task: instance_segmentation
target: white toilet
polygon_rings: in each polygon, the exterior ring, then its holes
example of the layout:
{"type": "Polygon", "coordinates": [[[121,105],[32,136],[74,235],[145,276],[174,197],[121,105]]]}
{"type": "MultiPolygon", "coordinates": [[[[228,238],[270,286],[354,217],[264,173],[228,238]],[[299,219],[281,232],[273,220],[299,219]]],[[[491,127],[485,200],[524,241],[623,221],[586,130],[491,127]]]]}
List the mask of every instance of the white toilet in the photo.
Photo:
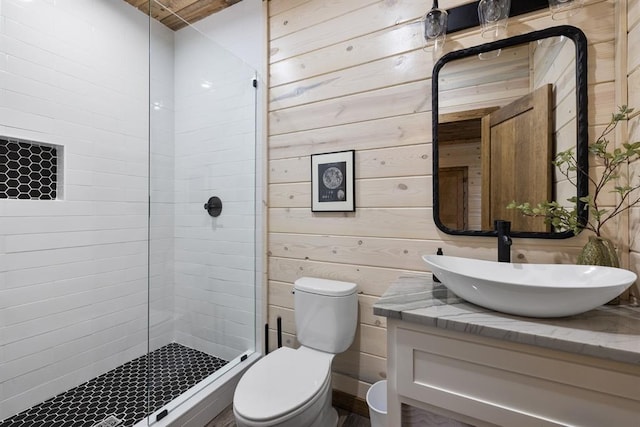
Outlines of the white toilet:
{"type": "Polygon", "coordinates": [[[357,284],[314,278],[302,277],[294,283],[294,303],[297,338],[301,345],[298,349],[283,347],[267,355],[250,367],[240,380],[235,391],[233,407],[237,427],[260,427],[271,426],[294,427],[321,427],[336,426],[338,419],[337,412],[332,408],[331,363],[335,354],[345,351],[353,342],[357,324],[357,284]]]}

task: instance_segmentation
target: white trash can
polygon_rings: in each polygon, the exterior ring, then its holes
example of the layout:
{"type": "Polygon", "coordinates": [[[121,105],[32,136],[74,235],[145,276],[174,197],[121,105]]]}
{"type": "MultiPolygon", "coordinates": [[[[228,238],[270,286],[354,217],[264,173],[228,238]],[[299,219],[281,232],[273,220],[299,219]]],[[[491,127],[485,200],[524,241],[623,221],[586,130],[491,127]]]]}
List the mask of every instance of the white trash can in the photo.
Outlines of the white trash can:
{"type": "Polygon", "coordinates": [[[369,408],[371,427],[387,427],[387,380],[382,380],[373,384],[369,389],[366,395],[366,401],[369,408]]]}

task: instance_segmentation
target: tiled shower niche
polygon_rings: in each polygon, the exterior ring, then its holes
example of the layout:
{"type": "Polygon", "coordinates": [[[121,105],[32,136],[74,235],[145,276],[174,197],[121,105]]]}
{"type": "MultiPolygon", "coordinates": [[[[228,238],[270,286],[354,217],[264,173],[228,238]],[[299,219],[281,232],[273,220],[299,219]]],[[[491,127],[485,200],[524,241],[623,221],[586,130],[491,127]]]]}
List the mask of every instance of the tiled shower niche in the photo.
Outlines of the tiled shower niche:
{"type": "Polygon", "coordinates": [[[43,145],[29,141],[3,137],[0,136],[0,198],[9,199],[54,200],[59,193],[58,188],[58,171],[60,147],[48,145],[43,145]]]}

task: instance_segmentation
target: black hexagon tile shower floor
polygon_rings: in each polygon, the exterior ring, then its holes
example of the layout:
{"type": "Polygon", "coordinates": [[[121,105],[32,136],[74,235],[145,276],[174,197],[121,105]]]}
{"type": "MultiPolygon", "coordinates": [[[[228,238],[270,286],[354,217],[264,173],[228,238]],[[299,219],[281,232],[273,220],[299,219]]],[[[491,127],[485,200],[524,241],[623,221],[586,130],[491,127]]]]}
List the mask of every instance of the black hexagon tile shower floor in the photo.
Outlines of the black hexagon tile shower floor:
{"type": "Polygon", "coordinates": [[[157,410],[193,386],[225,365],[227,361],[176,343],[172,343],[131,361],[5,420],[0,423],[0,427],[84,427],[131,426],[157,410]],[[147,395],[151,410],[147,412],[147,395]],[[146,393],[148,385],[151,393],[146,393]]]}

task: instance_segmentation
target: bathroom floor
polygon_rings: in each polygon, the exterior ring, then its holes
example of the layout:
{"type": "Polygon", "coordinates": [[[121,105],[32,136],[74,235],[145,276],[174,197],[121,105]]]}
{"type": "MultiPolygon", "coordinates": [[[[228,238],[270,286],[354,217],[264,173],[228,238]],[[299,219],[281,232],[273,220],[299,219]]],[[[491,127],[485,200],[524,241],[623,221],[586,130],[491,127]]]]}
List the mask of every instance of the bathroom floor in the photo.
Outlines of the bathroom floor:
{"type": "MultiPolygon", "coordinates": [[[[147,386],[148,370],[147,355],[144,355],[20,413],[1,422],[0,427],[52,427],[59,426],[90,427],[131,426],[145,417],[147,413],[147,386]]],[[[153,412],[161,407],[226,364],[228,362],[221,359],[176,343],[172,343],[150,353],[151,361],[151,391],[149,404],[153,412]]]]}
{"type": "MultiPolygon", "coordinates": [[[[367,418],[354,413],[351,413],[338,408],[339,419],[337,427],[371,427],[370,420],[367,418]]],[[[232,406],[229,406],[220,414],[206,425],[205,427],[237,427],[234,418],[232,406]]]]}

